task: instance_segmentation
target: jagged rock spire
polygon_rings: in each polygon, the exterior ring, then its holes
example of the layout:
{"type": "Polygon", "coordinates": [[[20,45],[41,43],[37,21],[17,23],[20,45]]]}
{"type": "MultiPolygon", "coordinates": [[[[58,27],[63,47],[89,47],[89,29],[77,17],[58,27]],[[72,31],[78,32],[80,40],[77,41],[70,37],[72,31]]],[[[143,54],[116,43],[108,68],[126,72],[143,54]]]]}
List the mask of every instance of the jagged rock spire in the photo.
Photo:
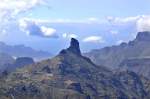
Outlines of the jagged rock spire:
{"type": "Polygon", "coordinates": [[[78,40],[74,39],[76,38],[71,38],[70,47],[66,50],[68,50],[76,54],[81,55],[80,47],[79,44],[78,40]]]}
{"type": "Polygon", "coordinates": [[[73,53],[77,55],[81,55],[80,47],[79,44],[78,40],[74,39],[76,38],[71,38],[71,40],[69,48],[65,49],[67,50],[63,50],[60,52],[61,54],[66,53],[66,51],[72,52],[73,53]]]}

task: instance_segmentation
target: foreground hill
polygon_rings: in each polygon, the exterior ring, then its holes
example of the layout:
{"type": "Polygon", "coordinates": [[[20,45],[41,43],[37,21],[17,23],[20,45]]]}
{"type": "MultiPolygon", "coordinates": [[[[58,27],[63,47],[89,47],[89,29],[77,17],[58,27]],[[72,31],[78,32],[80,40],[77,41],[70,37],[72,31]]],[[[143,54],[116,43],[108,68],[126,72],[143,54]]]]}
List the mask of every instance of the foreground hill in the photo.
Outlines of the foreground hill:
{"type": "Polygon", "coordinates": [[[150,32],[139,32],[135,39],[134,40],[129,42],[130,43],[123,43],[119,45],[108,47],[106,47],[101,49],[93,50],[90,52],[85,54],[85,56],[89,57],[93,62],[97,64],[106,66],[112,69],[115,69],[119,67],[119,66],[124,60],[132,58],[141,58],[150,57],[150,32]]]}
{"type": "Polygon", "coordinates": [[[149,80],[146,79],[142,77],[140,77],[133,72],[126,71],[124,72],[120,72],[114,73],[102,66],[98,66],[91,62],[91,60],[81,55],[81,54],[78,41],[76,39],[72,39],[70,47],[67,49],[62,50],[57,56],[51,59],[45,60],[41,62],[35,63],[18,70],[7,76],[7,78],[2,78],[0,82],[0,99],[149,99],[149,80]]]}

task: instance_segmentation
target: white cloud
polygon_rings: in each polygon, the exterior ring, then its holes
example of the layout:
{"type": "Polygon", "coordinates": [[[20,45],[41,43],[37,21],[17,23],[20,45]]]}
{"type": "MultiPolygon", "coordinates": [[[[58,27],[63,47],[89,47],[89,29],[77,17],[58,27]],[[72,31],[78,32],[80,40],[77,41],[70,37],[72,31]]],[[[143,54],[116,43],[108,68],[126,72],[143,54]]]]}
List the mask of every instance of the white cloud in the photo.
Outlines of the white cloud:
{"type": "Polygon", "coordinates": [[[116,44],[120,44],[126,41],[122,40],[118,40],[116,43],[116,44]]]}
{"type": "Polygon", "coordinates": [[[46,26],[41,26],[41,30],[44,36],[49,37],[56,35],[56,29],[52,28],[44,27],[46,26]]]}
{"type": "Polygon", "coordinates": [[[91,17],[87,19],[90,21],[96,21],[94,22],[99,21],[99,19],[95,17],[91,17]]]}
{"type": "Polygon", "coordinates": [[[150,16],[144,16],[142,17],[138,20],[136,24],[137,28],[137,31],[141,32],[142,31],[150,31],[150,16]]]}
{"type": "Polygon", "coordinates": [[[7,30],[7,26],[9,26],[13,23],[11,22],[16,23],[17,23],[19,17],[20,18],[21,18],[23,14],[30,10],[32,10],[32,9],[40,6],[44,6],[49,7],[48,3],[47,2],[49,1],[45,0],[0,0],[0,32],[3,32],[1,31],[6,30],[6,32],[8,32],[7,30]]]}
{"type": "Polygon", "coordinates": [[[146,31],[150,31],[150,15],[138,15],[140,16],[128,17],[123,18],[119,17],[107,17],[108,22],[112,23],[110,24],[119,25],[128,25],[132,23],[136,24],[135,25],[135,30],[136,28],[137,32],[146,31]]]}
{"type": "Polygon", "coordinates": [[[0,13],[1,11],[0,16],[2,18],[6,18],[6,16],[10,18],[12,18],[16,16],[18,14],[24,12],[33,8],[39,5],[46,5],[46,2],[48,1],[44,0],[1,0],[0,3],[0,13]]]}
{"type": "Polygon", "coordinates": [[[19,25],[21,29],[22,30],[26,29],[28,25],[27,23],[28,21],[24,19],[21,19],[17,22],[19,22],[19,25]]]}
{"type": "Polygon", "coordinates": [[[93,17],[82,19],[68,19],[70,18],[66,19],[59,18],[57,19],[40,19],[34,18],[24,17],[24,19],[32,21],[39,23],[75,23],[73,24],[79,23],[83,23],[88,24],[95,23],[93,24],[98,23],[103,23],[104,21],[97,18],[93,17]]]}
{"type": "Polygon", "coordinates": [[[71,38],[75,38],[79,37],[75,34],[71,33],[65,33],[61,35],[63,36],[61,37],[69,39],[71,38]]]}
{"type": "Polygon", "coordinates": [[[111,30],[110,33],[113,35],[117,35],[119,32],[115,30],[111,30]]]}
{"type": "Polygon", "coordinates": [[[129,17],[122,17],[124,18],[118,17],[113,17],[109,16],[105,19],[109,20],[107,21],[114,24],[123,24],[131,22],[135,22],[143,16],[139,16],[129,17]]]}
{"type": "Polygon", "coordinates": [[[100,36],[91,36],[84,38],[83,41],[84,42],[97,43],[104,43],[104,39],[100,36]]]}
{"type": "Polygon", "coordinates": [[[37,23],[33,21],[31,21],[24,19],[20,19],[19,22],[19,26],[21,31],[25,32],[26,34],[30,36],[30,35],[34,35],[44,37],[50,37],[57,38],[58,36],[56,32],[57,32],[56,29],[44,26],[37,23]]]}

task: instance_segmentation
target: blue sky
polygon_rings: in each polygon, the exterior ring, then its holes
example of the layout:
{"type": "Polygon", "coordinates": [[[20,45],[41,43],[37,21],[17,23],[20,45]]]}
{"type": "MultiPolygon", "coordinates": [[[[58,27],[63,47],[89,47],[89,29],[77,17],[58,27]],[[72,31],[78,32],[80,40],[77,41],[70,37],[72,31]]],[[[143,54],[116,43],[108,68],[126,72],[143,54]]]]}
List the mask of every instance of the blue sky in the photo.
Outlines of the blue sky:
{"type": "MultiPolygon", "coordinates": [[[[42,13],[43,11],[43,15],[38,14],[40,15],[39,16],[47,18],[61,18],[82,19],[92,17],[98,17],[103,19],[104,17],[109,16],[124,17],[133,16],[149,14],[150,12],[150,8],[149,3],[150,5],[150,0],[50,0],[49,2],[51,7],[52,8],[46,11],[44,13],[42,8],[41,11],[42,13]],[[49,12],[49,14],[46,13],[49,12]]],[[[37,12],[38,13],[39,13],[38,9],[37,12]]]]}
{"type": "Polygon", "coordinates": [[[92,49],[103,48],[101,47],[107,46],[114,45],[132,40],[139,31],[150,31],[150,0],[24,0],[20,1],[14,0],[1,0],[0,9],[1,13],[0,14],[0,41],[13,45],[18,44],[23,44],[34,48],[38,50],[45,50],[53,53],[57,53],[63,48],[68,46],[69,41],[71,37],[77,38],[81,43],[81,47],[83,51],[88,51],[92,49]]]}

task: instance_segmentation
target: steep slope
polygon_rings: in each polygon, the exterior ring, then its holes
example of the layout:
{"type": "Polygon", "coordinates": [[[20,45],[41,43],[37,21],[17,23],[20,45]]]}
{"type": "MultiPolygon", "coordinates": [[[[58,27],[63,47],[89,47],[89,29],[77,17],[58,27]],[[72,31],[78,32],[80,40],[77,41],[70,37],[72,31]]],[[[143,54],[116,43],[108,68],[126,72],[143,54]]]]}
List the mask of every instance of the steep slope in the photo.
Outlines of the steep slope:
{"type": "Polygon", "coordinates": [[[37,59],[41,59],[50,57],[52,55],[48,52],[42,51],[37,51],[29,47],[27,47],[23,45],[16,45],[14,46],[8,45],[2,42],[0,42],[0,53],[6,53],[12,56],[17,57],[31,57],[37,59]]]}
{"type": "MultiPolygon", "coordinates": [[[[149,99],[149,97],[148,90],[145,90],[145,86],[143,82],[139,76],[132,72],[126,72],[120,73],[118,72],[114,74],[106,68],[102,66],[98,66],[91,62],[91,60],[81,55],[80,49],[79,47],[79,43],[76,39],[72,39],[70,47],[67,49],[62,50],[57,56],[51,59],[45,60],[41,62],[35,63],[18,70],[10,75],[5,79],[1,79],[0,84],[0,99],[149,99]]],[[[150,82],[145,80],[144,82],[150,82]]]]}
{"type": "Polygon", "coordinates": [[[123,43],[119,45],[115,46],[107,47],[97,50],[93,50],[90,52],[85,54],[85,56],[89,57],[94,63],[106,66],[112,69],[117,69],[120,64],[120,63],[126,59],[133,58],[141,58],[150,57],[150,32],[139,32],[135,39],[134,40],[129,42],[130,43],[123,43]]]}
{"type": "Polygon", "coordinates": [[[142,75],[150,79],[150,58],[130,58],[132,59],[127,59],[121,62],[121,64],[119,66],[121,70],[128,70],[133,71],[138,74],[141,75],[142,75]]]}

